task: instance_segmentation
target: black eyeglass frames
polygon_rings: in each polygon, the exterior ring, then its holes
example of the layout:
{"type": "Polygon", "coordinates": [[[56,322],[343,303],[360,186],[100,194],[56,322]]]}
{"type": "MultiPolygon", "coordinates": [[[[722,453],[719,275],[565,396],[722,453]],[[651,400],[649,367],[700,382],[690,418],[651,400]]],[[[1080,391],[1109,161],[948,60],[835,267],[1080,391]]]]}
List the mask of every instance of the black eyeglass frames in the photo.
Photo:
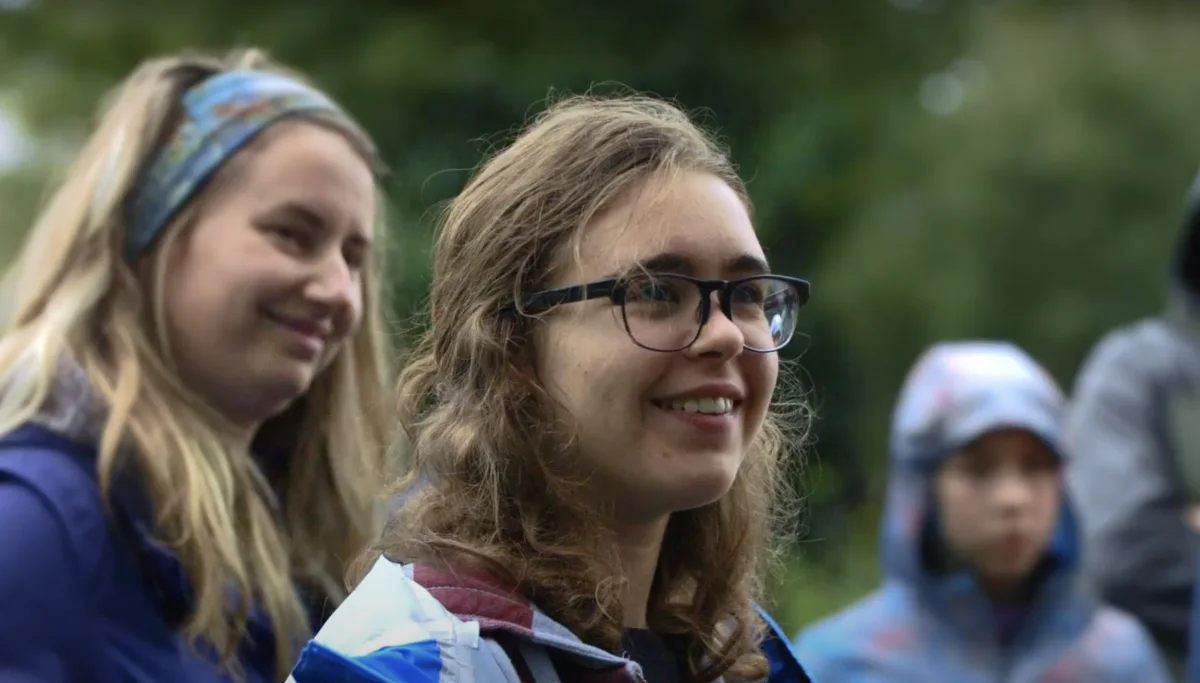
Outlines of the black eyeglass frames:
{"type": "Polygon", "coordinates": [[[779,351],[790,342],[795,332],[799,311],[809,299],[811,283],[802,279],[780,275],[759,275],[731,280],[701,279],[679,274],[659,273],[639,273],[634,275],[533,293],[524,298],[522,310],[528,314],[542,313],[558,305],[608,297],[614,306],[619,306],[626,331],[635,344],[649,350],[665,352],[679,351],[690,347],[699,337],[712,312],[713,292],[717,294],[718,309],[743,332],[745,350],[760,353],[779,351]]]}

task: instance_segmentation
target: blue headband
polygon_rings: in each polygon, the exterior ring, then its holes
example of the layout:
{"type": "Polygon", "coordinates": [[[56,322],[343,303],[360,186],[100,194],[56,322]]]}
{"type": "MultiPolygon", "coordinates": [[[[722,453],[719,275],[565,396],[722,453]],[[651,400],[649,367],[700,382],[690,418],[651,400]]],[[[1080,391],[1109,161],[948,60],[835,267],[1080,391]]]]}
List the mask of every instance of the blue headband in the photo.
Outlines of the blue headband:
{"type": "Polygon", "coordinates": [[[341,110],[325,95],[289,77],[260,71],[240,70],[217,74],[184,93],[181,104],[185,118],[143,174],[128,212],[124,246],[126,259],[131,262],[137,259],[154,241],[172,218],[222,165],[257,134],[281,118],[303,112],[321,111],[343,116],[341,110]]]}

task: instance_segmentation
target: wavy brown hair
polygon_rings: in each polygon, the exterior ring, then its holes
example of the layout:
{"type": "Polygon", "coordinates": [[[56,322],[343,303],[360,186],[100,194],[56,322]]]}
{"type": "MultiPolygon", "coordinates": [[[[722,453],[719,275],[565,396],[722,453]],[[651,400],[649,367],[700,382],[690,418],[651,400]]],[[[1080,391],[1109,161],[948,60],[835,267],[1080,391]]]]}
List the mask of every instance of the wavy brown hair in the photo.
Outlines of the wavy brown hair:
{"type": "MultiPolygon", "coordinates": [[[[639,188],[681,172],[704,172],[721,178],[748,203],[744,186],[725,152],[675,105],[654,98],[632,95],[617,97],[576,96],[556,102],[534,120],[514,142],[487,160],[444,212],[435,247],[428,326],[398,377],[400,420],[413,455],[413,472],[398,485],[406,500],[368,561],[381,554],[396,560],[476,566],[513,585],[585,641],[616,652],[621,637],[621,573],[616,543],[604,513],[581,502],[579,473],[571,471],[572,437],[557,426],[549,397],[529,371],[534,353],[530,317],[500,313],[523,293],[542,289],[577,249],[584,230],[595,216],[639,188]]],[[[792,519],[784,502],[781,470],[789,442],[777,413],[767,419],[729,493],[715,504],[671,516],[649,604],[649,623],[655,630],[688,636],[690,664],[699,679],[760,680],[767,676],[767,663],[758,646],[764,625],[756,611],[779,519],[792,519]]]]}
{"type": "MultiPolygon", "coordinates": [[[[317,375],[305,396],[258,430],[255,449],[279,450],[289,464],[271,484],[245,448],[230,448],[225,423],[175,373],[163,320],[162,281],[171,245],[193,222],[210,191],[202,191],[164,231],[161,239],[134,268],[122,256],[125,210],[143,166],[184,118],[179,104],[183,91],[220,72],[245,68],[276,71],[300,78],[253,49],[221,57],[189,54],[147,60],[117,88],[101,111],[96,127],[38,219],[7,277],[13,293],[11,317],[0,341],[0,434],[28,421],[47,403],[64,359],[80,367],[107,410],[98,456],[98,475],[107,506],[111,482],[128,471],[141,481],[153,510],[157,538],[179,555],[195,601],[184,623],[184,634],[213,644],[223,663],[236,670],[235,650],[246,633],[250,600],[256,601],[277,629],[277,675],[285,679],[311,627],[297,584],[335,603],[343,597],[346,562],[376,538],[379,526],[379,480],[388,471],[390,351],[384,328],[377,264],[364,270],[363,322],[327,368],[317,375]],[[275,490],[284,496],[282,512],[271,509],[275,490]],[[231,610],[229,588],[241,599],[231,610]]],[[[377,165],[373,144],[360,126],[342,116],[298,114],[295,118],[342,133],[368,164],[377,165]]],[[[252,142],[215,175],[214,184],[258,147],[252,142]]]]}

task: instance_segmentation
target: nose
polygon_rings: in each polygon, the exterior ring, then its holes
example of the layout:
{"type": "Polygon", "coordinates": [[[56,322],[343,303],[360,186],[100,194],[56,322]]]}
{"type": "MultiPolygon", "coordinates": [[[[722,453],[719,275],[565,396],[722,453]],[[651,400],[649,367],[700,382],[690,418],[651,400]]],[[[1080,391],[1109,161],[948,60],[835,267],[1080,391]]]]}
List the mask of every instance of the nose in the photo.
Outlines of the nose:
{"type": "Polygon", "coordinates": [[[742,331],[721,309],[717,296],[715,292],[709,302],[708,317],[703,324],[696,340],[686,351],[687,355],[694,357],[707,357],[732,358],[742,353],[744,349],[745,337],[742,331]]]}
{"type": "Polygon", "coordinates": [[[361,288],[359,278],[350,268],[341,254],[337,253],[322,259],[314,264],[314,268],[305,284],[304,295],[307,300],[316,305],[333,317],[339,329],[357,321],[361,304],[361,288]]]}
{"type": "Polygon", "coordinates": [[[1030,483],[1020,472],[1008,471],[998,476],[993,492],[994,500],[1000,512],[1007,514],[1018,514],[1029,504],[1032,495],[1030,483]]]}

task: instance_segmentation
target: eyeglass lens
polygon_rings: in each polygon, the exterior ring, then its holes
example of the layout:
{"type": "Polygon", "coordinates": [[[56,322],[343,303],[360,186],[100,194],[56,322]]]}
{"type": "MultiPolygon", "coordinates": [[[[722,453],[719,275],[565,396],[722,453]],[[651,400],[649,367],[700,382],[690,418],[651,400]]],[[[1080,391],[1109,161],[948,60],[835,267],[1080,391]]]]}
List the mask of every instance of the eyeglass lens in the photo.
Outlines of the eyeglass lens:
{"type": "MultiPolygon", "coordinates": [[[[652,350],[673,351],[686,348],[698,338],[702,326],[700,288],[698,284],[690,280],[669,275],[640,274],[624,282],[624,319],[629,334],[637,344],[652,350]]],[[[730,293],[730,318],[743,334],[746,348],[761,352],[774,351],[786,345],[795,331],[800,303],[800,294],[790,282],[770,277],[760,277],[741,282],[730,293]]],[[[710,316],[722,314],[715,300],[711,303],[710,316]]]]}

